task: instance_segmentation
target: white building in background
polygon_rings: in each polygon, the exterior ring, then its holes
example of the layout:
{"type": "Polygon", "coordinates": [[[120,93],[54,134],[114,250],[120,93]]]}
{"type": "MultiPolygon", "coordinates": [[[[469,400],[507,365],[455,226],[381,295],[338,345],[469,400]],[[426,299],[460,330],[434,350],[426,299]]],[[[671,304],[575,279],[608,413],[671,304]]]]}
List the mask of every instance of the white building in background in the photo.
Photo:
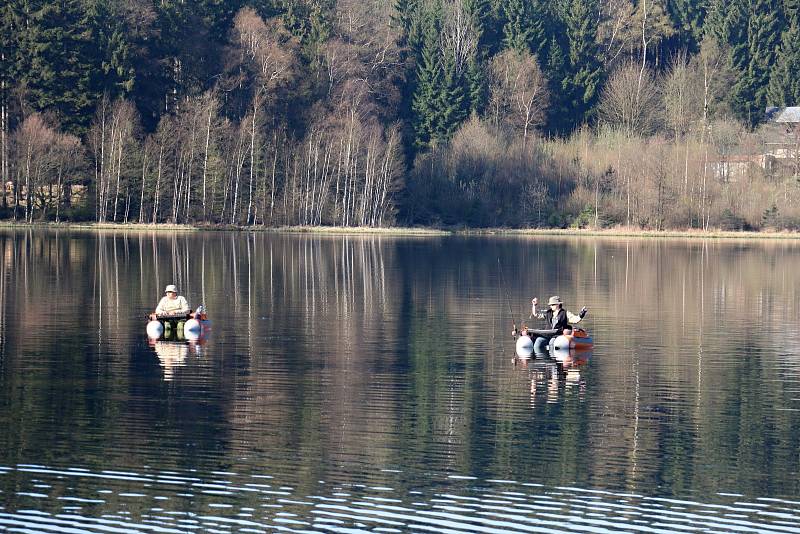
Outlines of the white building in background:
{"type": "Polygon", "coordinates": [[[710,163],[710,169],[721,182],[735,182],[746,177],[752,169],[760,169],[764,172],[776,176],[797,175],[800,168],[800,106],[793,107],[768,107],[765,112],[765,121],[756,134],[761,140],[749,151],[727,154],[710,163]]]}
{"type": "Polygon", "coordinates": [[[792,107],[767,107],[766,112],[766,123],[763,128],[765,137],[766,153],[774,158],[776,165],[782,168],[786,174],[797,176],[800,169],[800,126],[800,106],[792,107]]]}
{"type": "Polygon", "coordinates": [[[786,107],[782,108],[778,107],[768,107],[766,110],[766,121],[769,123],[784,124],[794,129],[799,122],[800,124],[800,106],[794,107],[786,107]]]}

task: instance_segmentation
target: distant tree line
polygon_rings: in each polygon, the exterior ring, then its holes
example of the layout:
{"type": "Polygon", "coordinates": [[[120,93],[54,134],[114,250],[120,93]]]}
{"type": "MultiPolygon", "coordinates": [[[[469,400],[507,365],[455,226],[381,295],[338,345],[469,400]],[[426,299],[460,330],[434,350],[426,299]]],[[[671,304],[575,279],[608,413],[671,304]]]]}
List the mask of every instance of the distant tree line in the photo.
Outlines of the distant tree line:
{"type": "Polygon", "coordinates": [[[793,227],[800,224],[797,166],[788,175],[762,163],[732,174],[733,155],[755,154],[766,141],[758,134],[766,106],[800,104],[800,23],[797,0],[415,0],[287,0],[66,0],[58,2],[7,0],[0,8],[0,168],[4,190],[1,213],[19,220],[87,220],[129,222],[219,223],[242,225],[366,225],[419,224],[485,226],[600,226],[614,224],[648,227],[793,227]]]}

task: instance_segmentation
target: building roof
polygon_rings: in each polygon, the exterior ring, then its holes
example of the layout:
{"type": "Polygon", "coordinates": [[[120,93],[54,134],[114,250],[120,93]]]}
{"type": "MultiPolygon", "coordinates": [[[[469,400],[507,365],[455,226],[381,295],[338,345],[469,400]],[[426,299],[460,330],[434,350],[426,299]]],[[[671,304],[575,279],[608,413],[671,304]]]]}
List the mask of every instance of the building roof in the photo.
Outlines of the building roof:
{"type": "Polygon", "coordinates": [[[786,107],[782,108],[778,107],[766,107],[766,118],[768,122],[783,123],[800,123],[800,107],[794,106],[796,107],[786,107]]]}

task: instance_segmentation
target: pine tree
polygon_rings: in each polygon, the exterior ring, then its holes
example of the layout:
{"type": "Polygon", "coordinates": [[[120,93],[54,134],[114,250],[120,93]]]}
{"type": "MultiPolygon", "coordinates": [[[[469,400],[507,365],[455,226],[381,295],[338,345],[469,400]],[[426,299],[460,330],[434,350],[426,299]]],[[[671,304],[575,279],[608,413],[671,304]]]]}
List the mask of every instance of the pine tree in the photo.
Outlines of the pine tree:
{"type": "Polygon", "coordinates": [[[136,75],[135,62],[129,37],[130,30],[125,27],[125,20],[123,14],[112,9],[114,5],[108,2],[95,0],[88,4],[86,10],[87,20],[89,25],[92,43],[96,46],[96,62],[93,85],[96,92],[100,94],[108,94],[112,99],[129,95],[133,91],[136,75]]]}
{"type": "Polygon", "coordinates": [[[18,50],[17,41],[18,36],[12,9],[12,2],[10,1],[5,4],[0,6],[0,104],[5,109],[8,104],[11,85],[15,77],[15,71],[18,50]]]}
{"type": "Polygon", "coordinates": [[[506,24],[505,9],[505,0],[486,0],[486,10],[482,20],[482,34],[479,48],[485,53],[487,58],[491,57],[502,50],[504,38],[504,28],[506,24]]]}
{"type": "Polygon", "coordinates": [[[551,97],[551,103],[548,113],[548,118],[547,123],[552,130],[557,131],[562,122],[561,116],[565,112],[561,85],[566,75],[565,70],[566,64],[564,51],[556,36],[553,36],[547,51],[547,63],[544,69],[545,76],[548,81],[548,86],[551,97]]]}
{"type": "Polygon", "coordinates": [[[544,11],[537,0],[508,0],[505,4],[505,24],[503,30],[505,47],[523,51],[529,51],[538,55],[547,43],[547,38],[544,28],[544,11]]]}
{"type": "MultiPolygon", "coordinates": [[[[740,41],[736,32],[730,32],[734,40],[732,44],[732,65],[740,75],[731,90],[731,104],[738,117],[753,126],[762,119],[767,103],[767,92],[771,70],[774,63],[783,23],[777,0],[751,0],[749,10],[744,13],[747,21],[744,43],[740,41]]],[[[738,22],[738,9],[735,18],[730,18],[731,22],[738,22]]],[[[737,30],[742,27],[731,26],[737,30]]]]}
{"type": "MultiPolygon", "coordinates": [[[[12,112],[11,111],[11,91],[16,75],[17,56],[18,50],[17,42],[18,36],[17,28],[11,1],[0,6],[0,183],[5,190],[5,185],[12,175],[9,164],[9,155],[12,112]]],[[[2,203],[2,208],[8,208],[8,199],[4,193],[2,203]]]]}
{"type": "Polygon", "coordinates": [[[781,43],[770,78],[767,93],[767,106],[795,106],[800,105],[800,78],[798,74],[800,70],[800,22],[796,11],[791,18],[790,26],[783,32],[781,43]]]}
{"type": "Polygon", "coordinates": [[[409,46],[409,38],[416,16],[418,5],[418,0],[396,0],[394,4],[394,11],[391,16],[392,22],[398,31],[398,45],[402,48],[409,46]]]}
{"type": "Polygon", "coordinates": [[[707,7],[707,0],[673,0],[667,3],[668,11],[675,27],[678,31],[673,40],[679,49],[685,50],[691,53],[695,53],[699,48],[699,44],[702,39],[704,21],[706,16],[707,7]]]}
{"type": "Polygon", "coordinates": [[[85,15],[85,6],[78,0],[65,0],[60,2],[44,3],[35,10],[29,5],[21,34],[20,49],[26,52],[19,70],[19,85],[26,87],[25,100],[36,111],[53,111],[67,130],[80,133],[87,127],[91,117],[91,110],[98,97],[92,90],[91,76],[95,69],[89,22],[85,15]]]}
{"type": "Polygon", "coordinates": [[[424,18],[424,43],[416,76],[417,84],[412,103],[415,135],[415,146],[419,148],[433,147],[447,141],[453,134],[467,116],[469,111],[468,88],[467,77],[456,66],[455,59],[448,53],[443,54],[441,44],[441,25],[442,17],[441,4],[435,3],[424,18]]]}
{"type": "Polygon", "coordinates": [[[713,38],[719,43],[729,44],[729,42],[726,30],[727,18],[729,12],[728,8],[733,0],[709,0],[707,11],[703,27],[703,36],[713,38]]]}
{"type": "Polygon", "coordinates": [[[596,0],[571,0],[563,22],[566,27],[568,52],[564,66],[564,74],[560,84],[560,93],[557,97],[558,119],[553,126],[562,133],[568,132],[587,120],[593,112],[599,96],[603,72],[598,56],[596,39],[597,33],[597,9],[596,0]]]}
{"type": "Polygon", "coordinates": [[[440,52],[439,39],[440,34],[439,20],[435,13],[431,13],[424,19],[423,44],[416,72],[416,86],[412,100],[413,118],[413,125],[415,133],[415,146],[419,148],[428,148],[437,142],[437,137],[440,130],[440,120],[441,90],[443,83],[444,75],[440,52]]]}
{"type": "Polygon", "coordinates": [[[488,83],[485,71],[485,67],[491,46],[487,41],[487,28],[490,23],[491,6],[487,0],[464,0],[465,10],[472,22],[477,38],[477,45],[474,57],[468,61],[464,75],[464,81],[466,96],[467,108],[470,113],[482,114],[485,108],[488,97],[488,83]]]}
{"type": "Polygon", "coordinates": [[[487,82],[485,62],[476,57],[468,63],[466,74],[467,93],[470,113],[474,113],[480,115],[484,112],[488,97],[488,82],[487,82]]]}
{"type": "Polygon", "coordinates": [[[449,140],[468,115],[469,109],[469,103],[467,99],[467,85],[464,75],[459,73],[456,68],[454,59],[448,55],[443,60],[443,82],[440,94],[440,115],[436,140],[440,142],[449,140]]]}

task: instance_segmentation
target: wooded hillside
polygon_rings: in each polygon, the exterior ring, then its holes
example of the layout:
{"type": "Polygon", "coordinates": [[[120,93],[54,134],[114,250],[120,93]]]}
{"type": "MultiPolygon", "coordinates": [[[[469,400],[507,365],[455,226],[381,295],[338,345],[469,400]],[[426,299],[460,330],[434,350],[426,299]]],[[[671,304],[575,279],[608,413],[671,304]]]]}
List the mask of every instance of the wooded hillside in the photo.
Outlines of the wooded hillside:
{"type": "Polygon", "coordinates": [[[798,0],[397,0],[393,3],[377,0],[64,0],[60,1],[8,0],[0,7],[0,170],[5,188],[1,215],[26,220],[77,220],[239,224],[243,225],[328,224],[332,225],[601,226],[616,224],[654,228],[759,228],[800,226],[798,133],[791,128],[770,132],[761,127],[766,107],[800,104],[800,18],[798,0]]]}

